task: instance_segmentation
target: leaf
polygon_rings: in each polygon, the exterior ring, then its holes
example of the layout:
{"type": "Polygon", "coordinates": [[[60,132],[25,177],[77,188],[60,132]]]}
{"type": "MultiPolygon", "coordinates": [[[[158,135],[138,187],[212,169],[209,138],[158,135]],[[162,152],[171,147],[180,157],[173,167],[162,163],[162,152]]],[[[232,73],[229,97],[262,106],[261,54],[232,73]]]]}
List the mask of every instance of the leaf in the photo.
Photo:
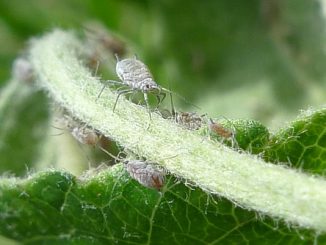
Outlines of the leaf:
{"type": "Polygon", "coordinates": [[[265,152],[265,158],[267,161],[288,163],[295,167],[303,169],[316,174],[324,174],[326,169],[326,132],[325,128],[326,122],[326,110],[324,109],[314,111],[310,111],[306,112],[293,122],[283,129],[278,132],[272,137],[268,146],[265,152]]]}
{"type": "MultiPolygon", "coordinates": [[[[179,180],[169,176],[161,193],[153,189],[145,188],[128,176],[120,163],[91,177],[78,179],[68,173],[55,170],[49,170],[37,173],[23,180],[11,178],[2,178],[0,184],[0,229],[2,234],[27,244],[37,244],[41,243],[52,244],[113,244],[201,244],[234,243],[241,244],[249,241],[255,244],[265,244],[286,243],[301,244],[312,243],[316,237],[312,232],[286,228],[286,224],[271,221],[271,219],[259,217],[256,213],[237,207],[225,199],[211,196],[197,188],[192,188],[183,184],[179,180]]],[[[321,243],[326,242],[326,236],[319,236],[317,240],[321,243]]]]}

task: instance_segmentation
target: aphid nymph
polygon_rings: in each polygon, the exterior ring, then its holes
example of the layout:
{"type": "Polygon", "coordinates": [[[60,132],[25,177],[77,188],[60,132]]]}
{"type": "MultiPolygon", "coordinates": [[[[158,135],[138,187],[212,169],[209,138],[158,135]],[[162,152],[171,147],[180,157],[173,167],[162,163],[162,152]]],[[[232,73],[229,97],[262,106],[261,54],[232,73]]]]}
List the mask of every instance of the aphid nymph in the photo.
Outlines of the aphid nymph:
{"type": "Polygon", "coordinates": [[[198,115],[197,113],[191,112],[177,112],[175,111],[173,101],[171,93],[170,95],[172,111],[172,117],[176,123],[187,129],[192,130],[197,130],[201,127],[203,123],[203,119],[204,115],[198,115]]]}
{"type": "Polygon", "coordinates": [[[20,57],[16,59],[13,64],[12,76],[20,81],[29,82],[31,82],[33,79],[34,75],[34,71],[31,63],[27,59],[23,57],[20,57]]]}
{"type": "Polygon", "coordinates": [[[131,177],[137,181],[137,182],[146,187],[155,189],[160,191],[164,185],[165,178],[165,174],[163,170],[150,163],[143,160],[134,160],[122,159],[117,157],[106,151],[107,154],[113,158],[118,161],[123,162],[124,167],[131,177]]]}
{"type": "Polygon", "coordinates": [[[217,122],[214,122],[211,118],[210,121],[208,124],[210,131],[221,137],[226,139],[231,138],[234,136],[234,132],[229,129],[225,128],[224,126],[217,122]]]}
{"type": "Polygon", "coordinates": [[[238,147],[238,144],[235,136],[236,136],[235,130],[232,130],[224,126],[220,123],[219,122],[215,122],[210,118],[208,123],[207,124],[208,128],[209,132],[208,130],[209,135],[213,135],[218,136],[218,138],[222,140],[222,143],[226,140],[231,143],[231,147],[234,148],[234,147],[238,147]]]}
{"type": "Polygon", "coordinates": [[[179,112],[174,115],[175,122],[190,130],[198,130],[202,125],[203,121],[202,116],[198,115],[197,113],[183,112],[179,112]]]}
{"type": "Polygon", "coordinates": [[[95,146],[100,140],[101,139],[101,135],[100,135],[94,130],[88,127],[82,126],[80,127],[74,127],[71,131],[72,136],[76,139],[81,143],[83,144],[95,146]]]}
{"type": "Polygon", "coordinates": [[[68,130],[75,139],[82,144],[88,145],[95,146],[99,143],[102,137],[102,135],[97,131],[90,127],[85,124],[84,125],[79,121],[77,119],[73,119],[72,117],[68,115],[64,115],[60,120],[60,124],[62,124],[65,129],[68,130]]]}
{"type": "MultiPolygon", "coordinates": [[[[158,105],[163,101],[166,96],[166,92],[170,92],[170,91],[160,86],[154,81],[153,77],[148,68],[145,64],[136,58],[130,58],[121,60],[116,56],[117,59],[116,70],[117,75],[121,81],[117,81],[107,80],[106,82],[114,84],[123,85],[126,89],[119,90],[113,109],[114,112],[119,97],[123,94],[128,94],[133,93],[138,91],[143,93],[145,102],[151,118],[150,109],[148,99],[148,94],[154,94],[158,101],[158,105]]],[[[98,97],[100,96],[104,89],[106,85],[104,85],[98,97]]]]}
{"type": "Polygon", "coordinates": [[[164,177],[164,172],[153,166],[153,165],[141,160],[133,160],[131,161],[127,160],[129,161],[124,161],[124,164],[125,168],[130,175],[130,176],[136,180],[145,187],[152,188],[159,190],[163,187],[165,178],[164,177]]]}

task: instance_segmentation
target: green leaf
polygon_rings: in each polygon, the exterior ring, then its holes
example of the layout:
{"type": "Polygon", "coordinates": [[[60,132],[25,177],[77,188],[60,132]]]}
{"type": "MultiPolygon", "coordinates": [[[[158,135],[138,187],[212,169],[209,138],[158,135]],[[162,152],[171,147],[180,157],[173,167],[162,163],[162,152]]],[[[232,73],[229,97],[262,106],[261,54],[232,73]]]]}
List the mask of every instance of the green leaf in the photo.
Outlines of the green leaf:
{"type": "MultiPolygon", "coordinates": [[[[288,228],[284,223],[273,222],[270,218],[259,217],[256,213],[240,208],[225,199],[212,196],[197,188],[188,187],[177,179],[169,176],[161,193],[153,189],[145,188],[129,177],[122,165],[118,164],[113,167],[95,174],[94,177],[77,179],[69,173],[53,170],[49,170],[37,173],[24,180],[11,178],[11,179],[2,178],[0,182],[0,229],[2,234],[27,244],[95,244],[205,244],[230,243],[243,244],[249,241],[255,244],[268,244],[283,243],[303,244],[312,243],[317,237],[312,232],[288,228]]],[[[326,242],[326,236],[319,236],[317,240],[321,243],[326,242]]]]}
{"type": "Polygon", "coordinates": [[[267,161],[288,163],[295,167],[303,169],[316,174],[324,174],[326,169],[326,110],[324,109],[314,111],[310,111],[306,112],[293,122],[286,127],[275,134],[271,139],[265,153],[265,157],[267,161]]]}

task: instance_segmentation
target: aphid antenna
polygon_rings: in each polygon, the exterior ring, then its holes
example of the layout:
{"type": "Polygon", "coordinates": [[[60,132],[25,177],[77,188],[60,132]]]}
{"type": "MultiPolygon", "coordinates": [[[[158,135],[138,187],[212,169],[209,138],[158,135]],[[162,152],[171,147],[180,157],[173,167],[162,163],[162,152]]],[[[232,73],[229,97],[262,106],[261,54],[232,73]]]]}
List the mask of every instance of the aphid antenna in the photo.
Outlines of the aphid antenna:
{"type": "MultiPolygon", "coordinates": [[[[194,104],[189,101],[184,97],[177,93],[165,88],[161,87],[161,90],[168,93],[172,94],[178,97],[188,104],[194,107],[199,110],[200,110],[202,109],[198,106],[194,104]]],[[[165,99],[165,96],[164,97],[165,99]]]]}
{"type": "MultiPolygon", "coordinates": [[[[150,121],[152,120],[151,111],[149,104],[148,98],[148,94],[146,93],[144,93],[144,98],[148,112],[150,121]]],[[[149,124],[147,128],[149,128],[150,124],[149,124]]]]}
{"type": "Polygon", "coordinates": [[[100,91],[97,97],[96,101],[98,100],[103,92],[107,85],[110,84],[123,85],[123,83],[118,81],[112,80],[104,80],[106,81],[102,81],[101,83],[105,83],[104,82],[108,84],[104,84],[103,85],[103,86],[100,91]]]}
{"type": "MultiPolygon", "coordinates": [[[[126,157],[121,158],[119,155],[123,153],[124,155],[128,155],[131,154],[136,156],[134,157],[137,158],[136,155],[138,155],[139,154],[132,152],[134,151],[129,151],[125,149],[119,152],[118,156],[118,157],[113,155],[113,154],[106,150],[101,148],[105,153],[114,159],[119,162],[123,161],[125,158],[126,157]]],[[[166,160],[172,159],[178,156],[183,153],[179,153],[170,156],[164,157],[158,160],[157,162],[163,161],[166,160]]],[[[155,163],[152,161],[148,161],[146,158],[146,161],[143,157],[143,161],[147,162],[148,163],[155,163]]]]}
{"type": "Polygon", "coordinates": [[[213,124],[215,123],[212,118],[209,117],[209,121],[212,125],[213,124]]]}
{"type": "Polygon", "coordinates": [[[93,28],[89,26],[88,26],[85,24],[81,25],[83,26],[83,31],[85,34],[90,33],[93,35],[97,34],[101,31],[98,30],[95,30],[94,26],[93,28]]]}
{"type": "Polygon", "coordinates": [[[118,154],[118,157],[114,155],[105,149],[101,146],[98,146],[102,151],[115,160],[116,164],[118,162],[123,162],[124,158],[120,158],[119,156],[121,152],[118,154]]]}
{"type": "Polygon", "coordinates": [[[94,77],[98,76],[97,75],[97,73],[99,69],[100,64],[100,60],[97,60],[96,62],[96,66],[94,74],[94,77]]]}
{"type": "Polygon", "coordinates": [[[51,127],[55,129],[63,131],[61,133],[53,134],[50,135],[52,136],[60,136],[64,134],[65,132],[64,131],[65,129],[51,125],[51,127]]]}
{"type": "Polygon", "coordinates": [[[176,114],[176,112],[174,106],[173,100],[172,93],[169,93],[170,97],[171,109],[172,117],[175,118],[176,114]]]}
{"type": "MultiPolygon", "coordinates": [[[[71,125],[69,126],[68,124],[67,128],[62,128],[51,125],[51,127],[62,131],[62,133],[54,134],[50,135],[53,136],[58,136],[63,135],[67,132],[70,132],[70,136],[74,137],[78,144],[77,145],[83,154],[84,156],[87,160],[88,164],[88,168],[90,169],[92,164],[91,160],[87,154],[85,153],[83,148],[81,144],[72,134],[73,125],[72,127],[71,125]]],[[[64,114],[66,115],[63,115],[66,120],[75,120],[70,115],[64,114]]],[[[86,124],[81,127],[83,128],[87,127],[87,124],[85,123],[86,124]]]]}
{"type": "Polygon", "coordinates": [[[114,55],[116,59],[116,62],[119,62],[120,60],[120,59],[117,53],[114,54],[114,55]]]}
{"type": "Polygon", "coordinates": [[[99,23],[85,23],[82,25],[83,31],[83,32],[87,34],[88,33],[92,34],[93,36],[98,35],[107,35],[114,34],[111,30],[104,26],[99,23]]]}
{"type": "Polygon", "coordinates": [[[51,127],[59,130],[63,130],[65,129],[55,126],[51,125],[51,127]]]}
{"type": "MultiPolygon", "coordinates": [[[[211,117],[208,117],[209,123],[211,124],[215,124],[216,123],[221,124],[219,122],[215,122],[211,117]]],[[[221,117],[225,120],[226,120],[226,121],[231,123],[233,128],[234,128],[234,126],[231,121],[231,120],[224,116],[221,117]]],[[[217,120],[219,120],[218,118],[217,120]]]]}

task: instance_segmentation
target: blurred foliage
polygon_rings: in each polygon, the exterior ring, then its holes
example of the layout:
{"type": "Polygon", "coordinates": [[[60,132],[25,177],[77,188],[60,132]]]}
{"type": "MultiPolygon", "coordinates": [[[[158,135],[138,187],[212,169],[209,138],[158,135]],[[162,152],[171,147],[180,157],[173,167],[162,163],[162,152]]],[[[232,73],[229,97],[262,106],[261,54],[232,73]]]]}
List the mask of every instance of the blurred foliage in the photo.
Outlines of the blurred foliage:
{"type": "Polygon", "coordinates": [[[286,0],[218,1],[134,1],[109,1],[105,0],[91,1],[49,1],[33,0],[24,5],[18,0],[9,1],[1,0],[0,5],[0,57],[2,57],[0,79],[2,83],[9,77],[10,65],[13,59],[23,48],[27,38],[40,34],[57,26],[81,29],[86,22],[92,20],[100,21],[110,29],[125,37],[135,47],[133,51],[148,64],[159,83],[170,87],[193,102],[201,106],[202,110],[211,114],[237,118],[242,117],[261,120],[271,126],[274,120],[291,118],[300,109],[320,104],[325,102],[325,72],[322,65],[325,61],[324,40],[325,42],[324,19],[320,1],[286,0]],[[232,104],[232,94],[236,92],[238,100],[232,104]],[[256,91],[253,95],[252,90],[256,91]]]}
{"type": "MultiPolygon", "coordinates": [[[[49,103],[42,92],[35,91],[30,84],[11,83],[12,64],[17,56],[24,54],[28,40],[34,36],[38,36],[56,27],[60,27],[78,30],[81,34],[90,22],[97,21],[124,40],[128,47],[128,54],[134,53],[148,65],[158,83],[169,88],[200,107],[202,112],[214,117],[238,118],[250,118],[243,120],[226,120],[226,125],[231,122],[238,122],[237,128],[231,123],[230,130],[236,128],[240,148],[260,153],[265,146],[264,157],[271,162],[289,162],[295,166],[320,174],[324,173],[325,153],[324,114],[318,114],[295,121],[288,127],[271,136],[267,143],[269,133],[263,124],[273,129],[294,118],[300,109],[326,104],[326,70],[322,67],[326,64],[324,0],[261,0],[177,1],[167,0],[155,1],[73,0],[68,1],[30,0],[25,3],[19,0],[0,0],[0,171],[22,176],[30,169],[41,169],[47,166],[61,167],[78,175],[90,164],[96,165],[90,157],[91,148],[81,150],[85,156],[82,164],[76,167],[81,161],[78,143],[67,140],[58,141],[51,134],[52,118],[49,103]],[[258,140],[253,150],[253,138],[258,140]],[[255,122],[244,126],[245,122],[255,122]]],[[[113,79],[114,60],[111,56],[108,62],[101,60],[102,64],[109,65],[111,71],[107,73],[101,69],[99,73],[113,79]]],[[[175,102],[178,108],[193,110],[189,105],[180,100],[175,102]]],[[[253,233],[266,229],[259,227],[253,233]]]]}

